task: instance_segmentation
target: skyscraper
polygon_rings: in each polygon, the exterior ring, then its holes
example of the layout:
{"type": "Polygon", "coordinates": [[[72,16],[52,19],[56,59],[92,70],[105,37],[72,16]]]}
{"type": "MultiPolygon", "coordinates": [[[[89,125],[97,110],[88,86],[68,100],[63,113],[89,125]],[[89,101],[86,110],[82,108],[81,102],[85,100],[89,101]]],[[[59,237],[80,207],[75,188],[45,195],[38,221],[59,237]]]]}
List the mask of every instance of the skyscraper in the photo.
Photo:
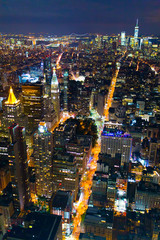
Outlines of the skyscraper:
{"type": "Polygon", "coordinates": [[[134,45],[137,46],[138,44],[138,35],[139,29],[138,22],[138,18],[137,20],[134,33],[134,45]]]}
{"type": "Polygon", "coordinates": [[[38,127],[38,131],[34,134],[34,156],[36,171],[36,182],[37,194],[40,196],[44,196],[48,198],[50,198],[52,194],[52,157],[53,141],[53,137],[52,133],[48,132],[45,122],[40,122],[38,127]]]}
{"type": "Polygon", "coordinates": [[[68,87],[68,70],[65,70],[63,78],[64,82],[64,106],[63,104],[64,108],[63,110],[65,111],[68,111],[68,99],[67,95],[68,87]]]}
{"type": "Polygon", "coordinates": [[[53,73],[51,83],[51,100],[53,104],[54,109],[56,113],[57,119],[58,122],[60,118],[60,100],[59,91],[59,87],[58,80],[56,75],[55,68],[53,68],[53,73]]]}
{"type": "Polygon", "coordinates": [[[4,124],[6,129],[12,125],[14,123],[20,124],[18,125],[20,126],[27,127],[28,121],[28,120],[27,116],[24,115],[22,111],[22,108],[20,100],[17,100],[14,94],[12,87],[10,87],[9,92],[8,100],[5,102],[4,107],[4,124]]]}
{"type": "Polygon", "coordinates": [[[51,86],[47,84],[46,80],[46,76],[44,73],[44,78],[43,82],[44,86],[43,105],[44,115],[43,121],[47,122],[46,123],[46,125],[49,131],[54,125],[55,123],[56,125],[57,119],[56,112],[55,112],[53,104],[51,100],[51,86]]]}
{"type": "Polygon", "coordinates": [[[9,128],[11,137],[11,142],[9,158],[9,164],[11,173],[11,177],[13,192],[13,197],[15,205],[16,206],[20,205],[20,211],[24,210],[25,206],[27,206],[29,202],[30,196],[29,188],[28,171],[27,154],[27,150],[25,136],[25,128],[18,125],[14,123],[14,124],[9,128]]]}
{"type": "Polygon", "coordinates": [[[5,103],[4,108],[4,113],[5,125],[7,128],[14,123],[14,122],[19,123],[19,118],[21,114],[21,105],[20,100],[17,100],[14,94],[12,87],[10,87],[8,99],[5,103]]]}
{"type": "Polygon", "coordinates": [[[28,120],[29,130],[32,131],[38,126],[39,122],[43,119],[44,113],[44,107],[43,105],[44,101],[43,97],[44,93],[44,86],[41,84],[37,83],[35,84],[28,84],[22,85],[22,101],[24,109],[25,114],[28,116],[28,120]]]}
{"type": "Polygon", "coordinates": [[[51,57],[49,56],[50,57],[46,57],[44,61],[44,72],[46,76],[46,80],[47,84],[49,84],[50,86],[51,82],[52,75],[51,68],[51,57]]]}
{"type": "Polygon", "coordinates": [[[125,31],[121,32],[121,46],[125,46],[126,45],[126,41],[125,32],[123,32],[125,31]]]}

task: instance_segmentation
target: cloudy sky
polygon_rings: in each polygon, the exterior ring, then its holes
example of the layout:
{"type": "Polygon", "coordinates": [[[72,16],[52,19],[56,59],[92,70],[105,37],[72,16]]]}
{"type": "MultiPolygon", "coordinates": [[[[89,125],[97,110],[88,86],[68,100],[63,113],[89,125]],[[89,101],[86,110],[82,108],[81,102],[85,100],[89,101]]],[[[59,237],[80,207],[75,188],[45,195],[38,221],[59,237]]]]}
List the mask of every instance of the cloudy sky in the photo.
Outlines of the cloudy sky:
{"type": "Polygon", "coordinates": [[[56,34],[58,35],[74,33],[85,33],[87,32],[109,34],[115,33],[116,34],[122,31],[126,31],[126,34],[133,34],[135,24],[137,17],[139,20],[140,34],[155,34],[160,35],[160,0],[78,0],[13,0],[0,0],[0,32],[13,33],[30,33],[28,32],[56,34]]]}

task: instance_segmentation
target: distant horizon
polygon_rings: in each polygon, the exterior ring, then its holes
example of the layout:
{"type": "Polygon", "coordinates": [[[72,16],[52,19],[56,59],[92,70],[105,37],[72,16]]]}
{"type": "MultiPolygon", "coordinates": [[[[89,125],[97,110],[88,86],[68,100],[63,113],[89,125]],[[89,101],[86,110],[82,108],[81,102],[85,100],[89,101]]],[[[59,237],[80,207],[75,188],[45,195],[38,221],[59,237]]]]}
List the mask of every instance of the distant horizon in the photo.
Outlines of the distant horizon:
{"type": "MultiPolygon", "coordinates": [[[[43,35],[41,36],[46,35],[47,37],[51,36],[49,37],[58,37],[75,35],[79,36],[94,35],[103,35],[101,36],[106,35],[111,36],[113,35],[118,36],[116,35],[121,35],[121,32],[124,32],[122,31],[117,33],[109,33],[105,32],[107,33],[90,32],[83,32],[81,33],[75,32],[63,34],[64,33],[60,34],[44,32],[25,32],[27,33],[21,32],[0,32],[0,34],[5,35],[28,35],[26,36],[32,35],[36,35],[34,36],[40,35],[38,36],[43,35]]],[[[151,34],[139,34],[138,38],[139,37],[148,37],[152,36],[156,37],[160,37],[160,32],[159,34],[155,34],[151,33],[153,34],[149,33],[151,34]]],[[[125,31],[124,31],[126,34],[126,36],[134,36],[134,34],[130,34],[125,31]]]]}
{"type": "Polygon", "coordinates": [[[88,33],[111,34],[117,34],[123,31],[125,31],[127,35],[133,35],[137,18],[139,21],[139,35],[160,35],[160,5],[159,0],[120,0],[122,1],[116,0],[83,0],[79,1],[75,0],[40,0],[36,1],[30,0],[9,0],[7,1],[0,1],[0,32],[22,34],[33,33],[37,34],[42,32],[44,34],[51,34],[60,36],[64,35],[68,35],[74,32],[83,33],[90,32],[88,33]]]}

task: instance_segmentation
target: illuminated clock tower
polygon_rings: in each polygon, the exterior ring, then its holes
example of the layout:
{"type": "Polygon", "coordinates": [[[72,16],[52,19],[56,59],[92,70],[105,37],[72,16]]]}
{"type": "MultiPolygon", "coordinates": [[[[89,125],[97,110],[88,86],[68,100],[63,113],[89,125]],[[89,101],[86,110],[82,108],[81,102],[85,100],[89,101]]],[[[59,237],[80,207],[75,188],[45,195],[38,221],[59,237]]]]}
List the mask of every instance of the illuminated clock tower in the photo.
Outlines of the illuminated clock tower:
{"type": "Polygon", "coordinates": [[[60,118],[60,102],[59,89],[58,80],[56,75],[55,68],[53,68],[53,73],[51,83],[51,100],[53,104],[54,109],[56,113],[57,119],[58,122],[60,118]]]}

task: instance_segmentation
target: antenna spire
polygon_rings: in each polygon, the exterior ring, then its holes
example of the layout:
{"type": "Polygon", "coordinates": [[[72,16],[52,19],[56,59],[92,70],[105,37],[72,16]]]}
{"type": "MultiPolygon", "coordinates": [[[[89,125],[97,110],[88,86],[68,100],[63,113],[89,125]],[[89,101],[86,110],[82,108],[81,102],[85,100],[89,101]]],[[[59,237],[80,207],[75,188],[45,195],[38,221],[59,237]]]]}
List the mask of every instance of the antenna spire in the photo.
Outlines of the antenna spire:
{"type": "Polygon", "coordinates": [[[138,19],[137,17],[136,26],[138,26],[138,19]]]}

